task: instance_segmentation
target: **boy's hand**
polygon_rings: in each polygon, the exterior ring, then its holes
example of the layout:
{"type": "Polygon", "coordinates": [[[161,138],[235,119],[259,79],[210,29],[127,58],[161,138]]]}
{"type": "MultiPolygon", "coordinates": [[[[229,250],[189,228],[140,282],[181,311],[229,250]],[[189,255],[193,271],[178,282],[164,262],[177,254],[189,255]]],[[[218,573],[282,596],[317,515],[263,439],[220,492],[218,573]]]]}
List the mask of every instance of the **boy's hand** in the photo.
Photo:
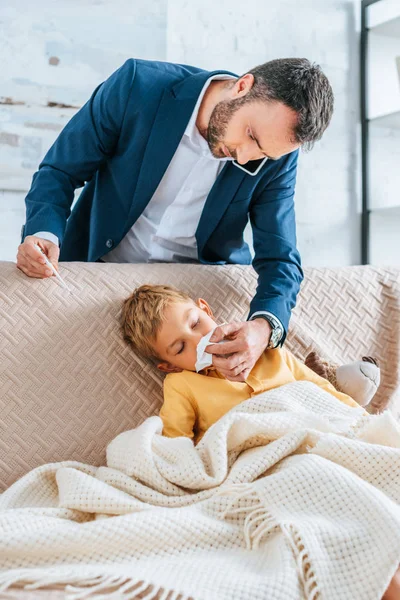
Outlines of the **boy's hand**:
{"type": "Polygon", "coordinates": [[[36,243],[42,248],[49,260],[58,272],[58,260],[60,252],[60,248],[52,242],[36,236],[26,236],[23,243],[19,245],[17,257],[17,268],[24,272],[27,276],[35,278],[45,278],[53,275],[53,272],[45,262],[44,255],[33,245],[36,243]]]}
{"type": "Polygon", "coordinates": [[[231,381],[242,382],[246,380],[254,365],[268,344],[272,330],[268,322],[262,318],[255,318],[254,320],[243,322],[236,322],[227,324],[217,327],[210,339],[211,343],[205,349],[206,352],[213,354],[213,366],[227,379],[231,381]],[[223,344],[216,344],[223,339],[229,339],[223,344]]]}

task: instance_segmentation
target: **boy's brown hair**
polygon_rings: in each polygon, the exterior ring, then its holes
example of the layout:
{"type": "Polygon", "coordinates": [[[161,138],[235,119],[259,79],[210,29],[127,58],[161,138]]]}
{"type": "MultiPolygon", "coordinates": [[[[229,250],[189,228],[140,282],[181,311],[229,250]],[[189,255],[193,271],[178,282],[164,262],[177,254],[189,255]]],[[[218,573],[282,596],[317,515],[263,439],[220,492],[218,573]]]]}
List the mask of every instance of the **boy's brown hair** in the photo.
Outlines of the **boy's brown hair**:
{"type": "Polygon", "coordinates": [[[134,349],[144,357],[152,359],[157,359],[153,346],[155,340],[161,324],[164,319],[164,313],[167,306],[173,302],[184,302],[193,300],[188,294],[172,286],[164,285],[151,285],[145,284],[135,289],[131,295],[123,301],[121,322],[123,337],[134,349]]]}

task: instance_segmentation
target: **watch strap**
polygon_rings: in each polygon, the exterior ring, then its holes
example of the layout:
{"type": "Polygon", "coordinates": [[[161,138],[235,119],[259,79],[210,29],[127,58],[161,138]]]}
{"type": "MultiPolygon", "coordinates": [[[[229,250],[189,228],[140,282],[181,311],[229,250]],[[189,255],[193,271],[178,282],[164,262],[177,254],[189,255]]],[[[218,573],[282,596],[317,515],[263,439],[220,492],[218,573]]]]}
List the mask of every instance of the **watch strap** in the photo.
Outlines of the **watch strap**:
{"type": "Polygon", "coordinates": [[[279,347],[278,346],[284,334],[284,330],[282,325],[279,319],[274,315],[266,311],[259,311],[252,314],[249,320],[253,320],[256,318],[263,318],[268,321],[272,329],[268,345],[267,344],[267,349],[279,347]]]}

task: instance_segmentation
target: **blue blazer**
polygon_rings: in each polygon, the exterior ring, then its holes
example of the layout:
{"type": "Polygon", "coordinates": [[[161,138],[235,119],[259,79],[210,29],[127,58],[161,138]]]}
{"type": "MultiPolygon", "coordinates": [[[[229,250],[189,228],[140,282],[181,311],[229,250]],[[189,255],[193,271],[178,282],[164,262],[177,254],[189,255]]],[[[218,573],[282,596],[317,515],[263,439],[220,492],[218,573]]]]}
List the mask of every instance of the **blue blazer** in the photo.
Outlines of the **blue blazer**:
{"type": "MultiPolygon", "coordinates": [[[[58,236],[60,244],[60,261],[94,261],[119,244],[150,201],[179,144],[202,88],[208,78],[218,73],[236,74],[223,70],[209,72],[192,66],[154,61],[129,59],[104,82],[97,87],[88,101],[66,125],[44,158],[33,178],[31,187],[26,199],[26,222],[22,229],[20,240],[39,231],[49,231],[58,236]],[[71,211],[75,189],[84,186],[82,193],[71,211]]],[[[303,275],[299,253],[296,248],[295,214],[293,201],[298,155],[297,150],[276,161],[267,161],[256,176],[251,176],[227,161],[209,193],[196,231],[199,262],[206,264],[251,264],[251,257],[248,246],[243,239],[243,232],[250,216],[253,233],[255,255],[253,265],[258,275],[258,288],[250,306],[250,315],[257,311],[269,311],[279,318],[286,331],[303,275]]]]}

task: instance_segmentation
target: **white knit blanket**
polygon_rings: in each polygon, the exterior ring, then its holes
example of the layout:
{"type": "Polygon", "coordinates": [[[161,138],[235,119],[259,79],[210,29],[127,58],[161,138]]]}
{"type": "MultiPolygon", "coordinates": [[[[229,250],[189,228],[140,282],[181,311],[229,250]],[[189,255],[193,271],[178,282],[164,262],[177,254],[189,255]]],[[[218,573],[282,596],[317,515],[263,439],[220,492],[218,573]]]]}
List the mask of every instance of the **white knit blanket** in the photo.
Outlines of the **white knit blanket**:
{"type": "Polygon", "coordinates": [[[67,598],[189,600],[316,600],[380,600],[400,561],[400,428],[389,412],[370,417],[362,408],[350,408],[310,382],[296,382],[257,396],[235,407],[209,429],[196,448],[190,439],[161,437],[162,421],[154,415],[140,426],[117,436],[107,447],[107,466],[98,468],[72,461],[44,465],[28,473],[0,496],[0,591],[14,586],[39,587],[65,586],[67,598]]]}

